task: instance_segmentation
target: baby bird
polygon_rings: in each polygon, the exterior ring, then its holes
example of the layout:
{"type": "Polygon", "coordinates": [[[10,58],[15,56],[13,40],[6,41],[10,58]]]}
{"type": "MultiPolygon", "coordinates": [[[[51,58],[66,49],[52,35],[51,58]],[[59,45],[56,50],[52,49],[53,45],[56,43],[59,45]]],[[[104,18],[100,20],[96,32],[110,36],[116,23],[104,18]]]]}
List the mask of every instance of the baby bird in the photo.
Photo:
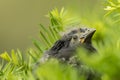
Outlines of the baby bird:
{"type": "Polygon", "coordinates": [[[52,58],[50,57],[56,58],[60,60],[63,60],[68,61],[72,56],[76,54],[76,52],[75,52],[77,48],[82,47],[86,49],[87,51],[92,52],[96,52],[96,50],[92,45],[91,39],[96,30],[92,28],[88,28],[82,27],[83,28],[79,28],[72,30],[69,32],[65,34],[64,35],[61,39],[57,40],[53,46],[47,51],[45,52],[43,56],[40,60],[40,62],[44,62],[50,58],[52,58]]]}
{"type": "MultiPolygon", "coordinates": [[[[85,74],[86,80],[94,80],[95,76],[96,78],[96,73],[90,69],[86,71],[85,70],[87,69],[84,69],[86,65],[82,63],[81,62],[81,61],[77,59],[76,54],[76,49],[80,47],[85,48],[85,50],[89,51],[89,53],[97,52],[95,51],[97,50],[93,47],[91,39],[92,39],[92,37],[96,30],[92,28],[88,28],[82,27],[80,28],[74,29],[67,33],[62,36],[62,38],[56,41],[52,47],[44,53],[42,57],[36,64],[37,65],[38,65],[45,62],[46,61],[51,58],[56,58],[61,62],[66,62],[83,71],[85,71],[85,74]]],[[[83,75],[84,75],[84,73],[80,73],[83,75]]],[[[99,80],[98,77],[97,79],[99,80]]]]}

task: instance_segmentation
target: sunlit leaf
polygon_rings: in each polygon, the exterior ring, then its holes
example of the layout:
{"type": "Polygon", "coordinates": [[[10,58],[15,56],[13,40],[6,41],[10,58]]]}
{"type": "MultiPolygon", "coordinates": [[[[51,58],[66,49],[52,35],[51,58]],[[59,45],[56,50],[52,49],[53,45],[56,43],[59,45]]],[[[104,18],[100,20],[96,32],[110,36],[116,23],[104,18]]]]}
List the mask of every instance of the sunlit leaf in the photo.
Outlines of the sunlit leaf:
{"type": "Polygon", "coordinates": [[[18,58],[14,50],[12,50],[11,53],[12,62],[17,65],[18,65],[18,58]]]}
{"type": "Polygon", "coordinates": [[[116,8],[115,7],[107,6],[107,7],[103,9],[105,10],[109,10],[107,11],[111,10],[115,10],[116,8]]]}
{"type": "Polygon", "coordinates": [[[3,52],[5,53],[0,54],[0,56],[3,60],[4,59],[8,61],[11,61],[11,59],[8,53],[7,52],[3,52]]]}

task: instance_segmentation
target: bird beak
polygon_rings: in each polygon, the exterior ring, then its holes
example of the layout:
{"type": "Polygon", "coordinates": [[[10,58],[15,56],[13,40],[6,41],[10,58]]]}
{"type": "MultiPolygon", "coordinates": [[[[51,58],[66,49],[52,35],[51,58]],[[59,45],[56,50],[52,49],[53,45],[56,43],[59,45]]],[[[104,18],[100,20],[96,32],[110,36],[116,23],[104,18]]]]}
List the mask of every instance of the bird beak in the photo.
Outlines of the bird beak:
{"type": "Polygon", "coordinates": [[[80,38],[80,43],[91,43],[91,39],[96,30],[96,29],[91,28],[91,30],[90,28],[88,32],[85,32],[84,36],[80,38]]]}
{"type": "Polygon", "coordinates": [[[80,38],[79,42],[80,40],[80,43],[84,43],[85,39],[84,38],[80,38]]]}

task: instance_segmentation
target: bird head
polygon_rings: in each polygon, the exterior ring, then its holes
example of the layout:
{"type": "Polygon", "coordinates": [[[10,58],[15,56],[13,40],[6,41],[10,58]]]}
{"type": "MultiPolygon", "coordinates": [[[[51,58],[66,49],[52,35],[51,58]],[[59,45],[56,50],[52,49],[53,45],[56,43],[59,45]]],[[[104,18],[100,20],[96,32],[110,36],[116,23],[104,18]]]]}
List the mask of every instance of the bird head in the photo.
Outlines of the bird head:
{"type": "Polygon", "coordinates": [[[91,39],[96,30],[97,29],[92,28],[88,28],[82,27],[83,28],[78,28],[71,31],[66,35],[73,37],[71,39],[70,45],[84,44],[91,44],[91,39]]]}

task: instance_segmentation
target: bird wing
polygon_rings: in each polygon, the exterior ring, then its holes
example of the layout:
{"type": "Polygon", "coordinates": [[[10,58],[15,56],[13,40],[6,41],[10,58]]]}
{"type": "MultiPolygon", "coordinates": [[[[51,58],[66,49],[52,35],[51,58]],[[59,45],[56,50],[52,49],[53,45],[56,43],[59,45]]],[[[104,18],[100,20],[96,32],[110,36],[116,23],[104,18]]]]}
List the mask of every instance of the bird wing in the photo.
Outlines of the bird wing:
{"type": "Polygon", "coordinates": [[[73,56],[75,52],[75,48],[73,47],[67,47],[69,48],[64,48],[58,51],[58,53],[53,57],[60,59],[61,58],[65,58],[63,59],[67,60],[72,56],[73,56]]]}

